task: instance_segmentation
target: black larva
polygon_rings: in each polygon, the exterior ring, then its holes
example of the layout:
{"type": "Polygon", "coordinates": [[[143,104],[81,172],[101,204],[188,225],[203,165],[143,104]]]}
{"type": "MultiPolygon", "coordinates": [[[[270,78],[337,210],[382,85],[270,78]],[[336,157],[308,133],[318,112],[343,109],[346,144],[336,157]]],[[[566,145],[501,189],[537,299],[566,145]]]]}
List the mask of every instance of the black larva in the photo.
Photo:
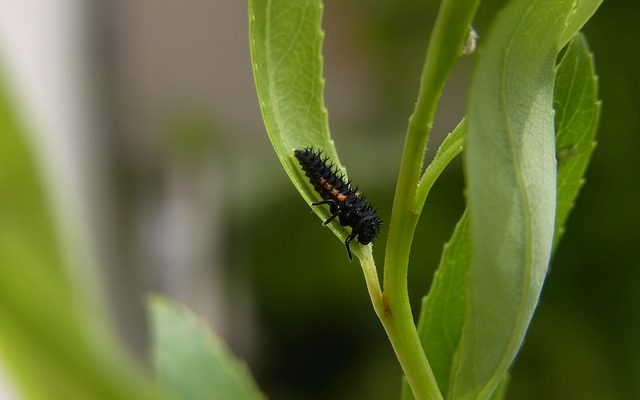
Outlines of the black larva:
{"type": "Polygon", "coordinates": [[[311,204],[315,206],[329,204],[331,215],[324,223],[326,225],[338,216],[341,226],[348,226],[352,228],[351,234],[346,238],[345,243],[349,259],[353,259],[349,243],[356,238],[360,244],[369,244],[375,240],[381,228],[382,220],[374,214],[378,211],[371,203],[367,202],[362,194],[358,192],[358,187],[353,188],[350,181],[345,181],[344,175],[337,170],[333,163],[328,164],[328,157],[322,157],[322,152],[309,147],[302,150],[295,150],[295,155],[306,175],[323,200],[311,204]]]}

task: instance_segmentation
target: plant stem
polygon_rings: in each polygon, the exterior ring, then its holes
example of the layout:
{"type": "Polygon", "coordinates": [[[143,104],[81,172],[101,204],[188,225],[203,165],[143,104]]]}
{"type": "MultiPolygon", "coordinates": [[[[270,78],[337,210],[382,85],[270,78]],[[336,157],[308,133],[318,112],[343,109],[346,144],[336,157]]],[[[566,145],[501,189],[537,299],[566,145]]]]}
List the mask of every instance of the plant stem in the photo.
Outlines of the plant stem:
{"type": "Polygon", "coordinates": [[[382,293],[374,260],[370,249],[359,258],[363,271],[368,292],[372,302],[375,312],[379,317],[384,311],[384,306],[382,293]]]}
{"type": "MultiPolygon", "coordinates": [[[[431,381],[424,380],[417,376],[409,375],[428,367],[421,345],[417,335],[413,335],[411,331],[397,326],[398,314],[392,314],[379,285],[378,276],[372,255],[369,251],[360,260],[369,294],[375,311],[381,322],[389,338],[397,357],[408,380],[413,379],[414,384],[413,389],[417,399],[443,399],[433,376],[431,381]]],[[[412,315],[408,316],[412,322],[412,315]]],[[[412,331],[415,333],[415,326],[412,331]]],[[[410,314],[410,308],[404,308],[409,310],[410,314]]]]}
{"type": "Polygon", "coordinates": [[[479,0],[443,0],[434,26],[421,76],[419,93],[414,111],[410,118],[400,168],[394,200],[385,255],[384,274],[384,291],[382,296],[384,311],[380,318],[387,333],[416,399],[442,399],[437,383],[428,362],[418,336],[409,301],[407,281],[410,248],[421,207],[416,207],[416,194],[427,143],[438,101],[446,80],[451,69],[461,52],[479,0]]]}
{"type": "Polygon", "coordinates": [[[436,180],[447,166],[456,156],[462,152],[465,137],[467,129],[465,119],[463,119],[449,135],[445,138],[438,150],[433,160],[429,165],[423,174],[419,182],[416,195],[416,201],[415,208],[420,214],[428,195],[436,180]]]}

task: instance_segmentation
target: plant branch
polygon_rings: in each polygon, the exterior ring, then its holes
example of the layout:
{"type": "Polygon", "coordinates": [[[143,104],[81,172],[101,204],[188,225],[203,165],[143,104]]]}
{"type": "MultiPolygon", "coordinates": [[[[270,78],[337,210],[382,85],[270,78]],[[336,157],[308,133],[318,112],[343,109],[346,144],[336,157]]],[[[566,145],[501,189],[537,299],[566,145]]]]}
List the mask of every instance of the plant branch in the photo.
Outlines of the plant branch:
{"type": "Polygon", "coordinates": [[[419,215],[424,205],[427,197],[436,180],[451,161],[462,152],[467,129],[466,122],[464,118],[449,135],[445,139],[440,146],[433,160],[429,165],[423,174],[419,182],[417,190],[415,208],[419,215]]]}
{"type": "Polygon", "coordinates": [[[396,189],[385,255],[383,300],[385,311],[381,319],[416,399],[442,399],[437,383],[425,355],[417,333],[409,301],[407,282],[408,266],[411,244],[421,208],[416,208],[416,195],[425,152],[439,98],[450,71],[462,50],[479,0],[443,0],[435,24],[430,40],[420,82],[420,88],[414,111],[409,121],[396,189]]]}
{"type": "Polygon", "coordinates": [[[384,306],[382,292],[380,285],[377,271],[371,251],[366,251],[360,259],[361,267],[362,267],[368,292],[372,302],[374,310],[379,317],[384,313],[384,306]]]}

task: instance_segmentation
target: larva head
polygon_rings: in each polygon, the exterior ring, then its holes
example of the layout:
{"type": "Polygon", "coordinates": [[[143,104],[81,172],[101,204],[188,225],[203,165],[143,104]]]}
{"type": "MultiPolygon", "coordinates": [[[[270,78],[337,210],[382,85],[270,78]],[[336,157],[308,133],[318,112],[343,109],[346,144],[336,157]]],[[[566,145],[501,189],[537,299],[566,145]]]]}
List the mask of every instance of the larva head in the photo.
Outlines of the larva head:
{"type": "Polygon", "coordinates": [[[362,219],[358,227],[358,242],[365,245],[374,242],[380,230],[382,225],[382,220],[379,218],[371,215],[362,219]]]}

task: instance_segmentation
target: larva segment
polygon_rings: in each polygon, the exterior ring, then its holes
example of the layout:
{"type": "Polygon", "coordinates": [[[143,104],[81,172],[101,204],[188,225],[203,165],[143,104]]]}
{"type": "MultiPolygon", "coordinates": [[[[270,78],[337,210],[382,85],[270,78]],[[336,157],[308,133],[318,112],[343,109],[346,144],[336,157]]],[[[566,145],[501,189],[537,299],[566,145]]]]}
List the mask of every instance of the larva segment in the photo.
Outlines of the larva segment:
{"type": "Polygon", "coordinates": [[[360,244],[369,244],[375,240],[382,225],[382,220],[376,216],[377,209],[360,194],[357,187],[352,189],[351,181],[345,181],[344,174],[339,172],[333,163],[329,164],[328,156],[322,157],[322,152],[309,147],[302,150],[295,150],[295,155],[309,180],[321,197],[322,201],[312,203],[312,205],[328,205],[332,216],[325,221],[325,225],[337,217],[342,226],[348,226],[352,228],[351,234],[344,240],[350,261],[352,257],[349,243],[356,238],[360,244]]]}

